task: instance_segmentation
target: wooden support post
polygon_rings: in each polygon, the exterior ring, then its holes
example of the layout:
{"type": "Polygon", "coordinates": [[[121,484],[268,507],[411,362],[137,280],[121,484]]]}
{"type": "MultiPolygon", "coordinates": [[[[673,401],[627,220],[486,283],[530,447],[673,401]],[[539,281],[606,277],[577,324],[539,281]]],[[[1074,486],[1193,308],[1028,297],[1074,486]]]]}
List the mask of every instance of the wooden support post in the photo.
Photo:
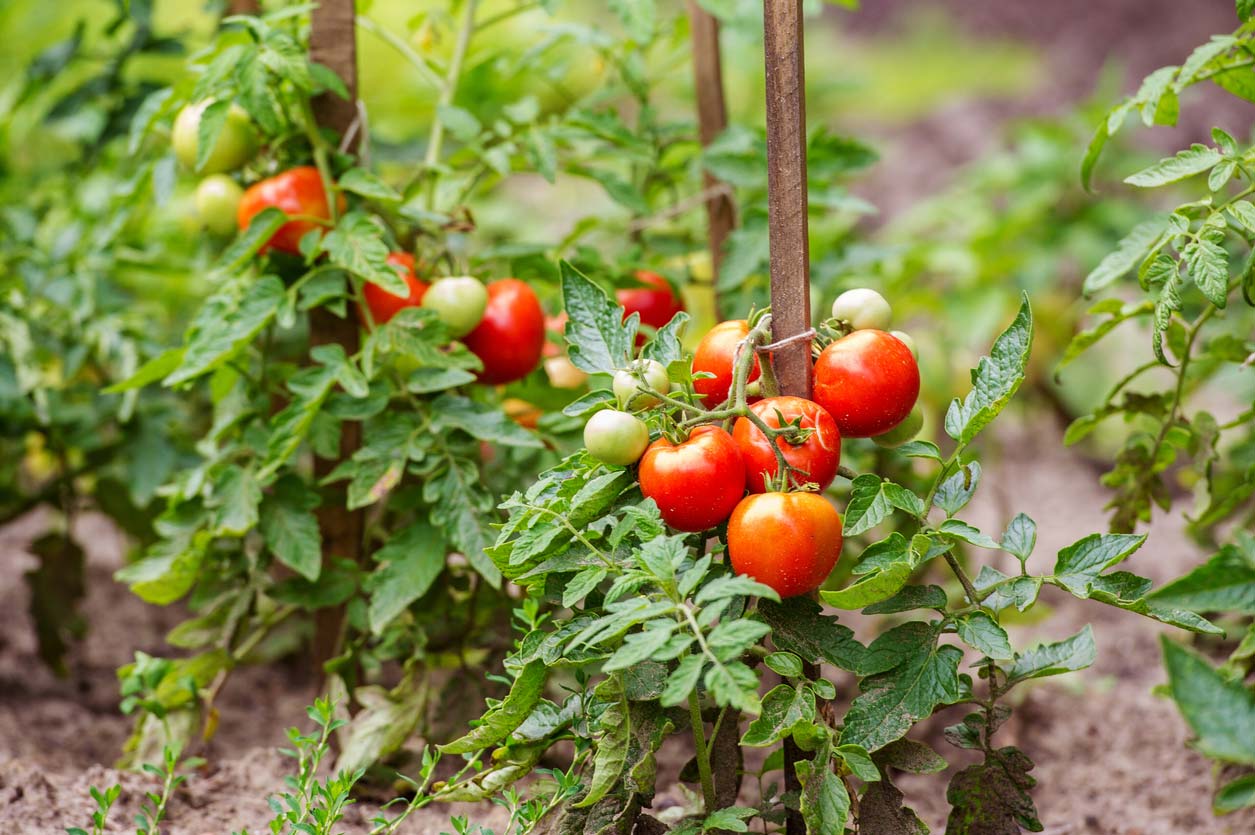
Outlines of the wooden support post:
{"type": "Polygon", "coordinates": [[[259,0],[229,0],[227,7],[227,13],[230,15],[256,15],[260,13],[260,7],[259,0]]]}
{"type": "MultiPolygon", "coordinates": [[[[723,82],[718,19],[702,8],[696,0],[687,0],[692,42],[695,98],[697,103],[700,140],[703,146],[709,145],[727,127],[727,116],[723,82]]],[[[708,227],[708,244],[711,256],[713,281],[717,284],[720,267],[723,259],[726,240],[736,224],[736,211],[730,193],[719,190],[724,184],[708,172],[704,172],[704,186],[709,195],[706,204],[708,227]]]]}
{"type": "MultiPolygon", "coordinates": [[[[770,276],[773,337],[776,341],[802,333],[811,327],[809,280],[808,213],[803,30],[801,0],[764,0],[764,27],[767,146],[769,192],[770,276]]],[[[782,394],[810,398],[812,391],[811,345],[805,340],[785,346],[773,353],[772,363],[782,394]]],[[[784,775],[786,790],[795,792],[801,790],[794,766],[804,756],[790,738],[784,743],[784,775]]],[[[806,828],[800,812],[790,811],[786,820],[787,835],[805,835],[806,828]]],[[[804,672],[809,678],[817,675],[817,667],[808,664],[804,672]]]]}
{"type": "MultiPolygon", "coordinates": [[[[355,27],[355,0],[322,0],[312,11],[310,41],[311,58],[335,71],[342,79],[350,94],[348,102],[329,92],[314,101],[314,111],[319,124],[343,136],[356,116],[357,80],[355,27]]],[[[332,557],[360,561],[363,547],[364,512],[347,510],[344,487],[333,486],[324,490],[323,503],[317,513],[323,540],[323,565],[327,565],[332,557]]],[[[315,308],[310,315],[310,346],[332,343],[341,344],[348,355],[356,354],[359,344],[358,324],[352,315],[341,318],[323,308],[315,308]]],[[[339,653],[345,615],[343,606],[319,611],[316,617],[313,657],[321,682],[323,665],[339,653]]],[[[341,425],[339,460],[315,459],[315,475],[320,478],[331,472],[341,461],[353,455],[360,445],[360,423],[345,420],[341,425]]]]}
{"type": "MultiPolygon", "coordinates": [[[[781,340],[811,328],[810,304],[805,101],[801,0],[764,0],[767,146],[769,205],[771,296],[774,340],[781,340]]],[[[774,352],[773,365],[783,394],[810,398],[812,389],[812,364],[809,344],[800,341],[774,352]]]]}

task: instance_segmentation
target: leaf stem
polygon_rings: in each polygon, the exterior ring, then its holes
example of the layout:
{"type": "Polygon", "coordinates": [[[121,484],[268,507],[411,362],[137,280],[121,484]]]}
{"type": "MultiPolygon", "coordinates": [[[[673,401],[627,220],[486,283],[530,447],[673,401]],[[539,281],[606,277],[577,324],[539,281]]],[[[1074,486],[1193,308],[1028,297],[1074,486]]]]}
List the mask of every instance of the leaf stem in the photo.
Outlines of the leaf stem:
{"type": "Polygon", "coordinates": [[[695,686],[689,695],[689,711],[695,746],[695,752],[705,805],[705,813],[709,815],[715,811],[716,799],[712,772],[705,734],[704,723],[702,717],[698,691],[695,686]]]}

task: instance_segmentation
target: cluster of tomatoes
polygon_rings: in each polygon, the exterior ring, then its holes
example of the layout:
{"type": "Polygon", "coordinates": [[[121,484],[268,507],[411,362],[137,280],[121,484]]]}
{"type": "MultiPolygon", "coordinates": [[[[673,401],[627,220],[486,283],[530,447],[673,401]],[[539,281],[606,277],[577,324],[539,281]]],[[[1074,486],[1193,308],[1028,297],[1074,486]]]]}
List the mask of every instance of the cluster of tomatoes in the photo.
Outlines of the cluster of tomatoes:
{"type": "MultiPolygon", "coordinates": [[[[538,366],[545,346],[545,318],[538,298],[530,286],[515,278],[505,278],[485,284],[472,276],[443,276],[429,283],[419,278],[416,258],[408,252],[393,251],[386,260],[406,284],[406,295],[397,295],[374,283],[365,283],[360,318],[365,326],[385,324],[407,306],[433,309],[446,326],[450,336],[461,340],[483,363],[479,381],[497,385],[521,379],[538,366]]],[[[245,110],[232,103],[225,121],[202,165],[197,167],[200,122],[209,101],[186,106],[177,116],[171,138],[176,157],[187,167],[205,175],[196,189],[196,210],[207,227],[222,235],[247,229],[253,218],[269,207],[280,208],[289,218],[261,248],[300,256],[300,242],[308,233],[327,229],[332,220],[328,190],[317,167],[297,166],[243,188],[229,173],[245,165],[258,151],[258,136],[245,110]]],[[[347,208],[343,195],[338,195],[338,212],[347,208]]]]}
{"type": "MultiPolygon", "coordinates": [[[[923,420],[916,404],[921,383],[913,343],[906,333],[887,331],[892,313],[886,300],[872,289],[855,289],[841,294],[833,304],[833,329],[842,335],[823,348],[814,361],[814,400],[790,396],[746,397],[744,410],[738,407],[734,389],[737,358],[750,349],[751,326],[747,320],[726,321],[711,329],[697,346],[692,363],[692,392],[673,392],[667,369],[655,360],[639,360],[614,375],[613,388],[620,408],[597,411],[585,425],[584,442],[591,455],[610,465],[636,466],[642,495],[654,500],[665,523],[682,532],[703,532],[727,523],[727,549],[732,568],[775,589],[783,597],[805,594],[820,587],[835,565],[842,546],[842,521],[837,509],[822,494],[839,472],[842,437],[871,438],[883,445],[897,446],[916,436],[923,420]],[[653,441],[643,416],[659,430],[653,441]]],[[[758,388],[761,372],[756,355],[744,373],[748,391],[758,388]]]]}

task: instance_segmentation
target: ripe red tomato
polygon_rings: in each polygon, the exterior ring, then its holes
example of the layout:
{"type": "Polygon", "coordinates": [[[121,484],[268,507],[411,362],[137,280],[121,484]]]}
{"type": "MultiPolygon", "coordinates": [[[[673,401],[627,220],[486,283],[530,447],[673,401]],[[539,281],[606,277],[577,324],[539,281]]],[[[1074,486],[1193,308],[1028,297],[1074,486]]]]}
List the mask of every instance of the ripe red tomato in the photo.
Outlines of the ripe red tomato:
{"type": "Polygon", "coordinates": [[[831,344],[822,352],[815,365],[814,400],[832,415],[843,437],[870,437],[891,430],[908,416],[919,395],[920,377],[915,358],[907,345],[884,331],[868,329],[855,331],[831,344]]]}
{"type": "Polygon", "coordinates": [[[726,520],[745,492],[744,465],[733,437],[719,426],[707,425],[696,428],[685,441],[675,445],[665,437],[652,442],[640,461],[639,478],[642,494],[655,501],[665,522],[680,531],[697,532],[714,527],[726,520]]]}
{"type": "MultiPolygon", "coordinates": [[[[239,204],[236,223],[243,232],[255,216],[268,207],[276,207],[295,218],[282,225],[262,248],[262,253],[271,248],[299,256],[299,244],[302,237],[312,230],[325,228],[318,220],[330,220],[331,213],[319,171],[313,165],[294,168],[258,182],[246,190],[239,204]]],[[[345,199],[340,194],[338,201],[341,212],[345,207],[345,199]]]]}
{"type": "Polygon", "coordinates": [[[782,598],[806,594],[820,587],[831,572],[837,561],[842,547],[842,520],[836,508],[820,494],[803,492],[772,492],[748,496],[737,505],[728,523],[728,553],[731,566],[739,574],[746,575],[776,590],[782,598]]]}
{"type": "MultiPolygon", "coordinates": [[[[363,287],[363,295],[374,323],[380,325],[386,323],[402,309],[406,307],[419,306],[430,284],[418,279],[415,270],[415,258],[411,253],[395,251],[387,256],[386,262],[393,267],[406,283],[409,289],[408,294],[403,297],[392,294],[380,286],[369,282],[363,287]]],[[[366,324],[366,316],[361,314],[362,322],[366,324]]]]}
{"type": "MultiPolygon", "coordinates": [[[[783,396],[764,399],[750,407],[768,426],[775,428],[792,423],[800,417],[801,428],[813,430],[811,435],[799,445],[794,445],[782,437],[775,440],[789,465],[806,474],[794,472],[791,481],[795,488],[810,482],[816,483],[821,491],[834,481],[840,461],[841,439],[836,423],[829,413],[814,402],[798,397],[783,396]]],[[[778,471],[778,462],[767,437],[747,418],[737,418],[732,432],[745,464],[747,484],[752,493],[767,492],[766,481],[775,477],[778,471]]]]}
{"type": "MultiPolygon", "coordinates": [[[[730,320],[718,324],[705,335],[696,349],[692,366],[693,373],[706,372],[714,374],[713,378],[694,379],[694,386],[707,408],[715,408],[728,398],[731,389],[737,345],[750,334],[747,320],[730,320]]],[[[755,356],[748,381],[756,380],[760,376],[759,359],[755,356]]]]}
{"type": "MultiPolygon", "coordinates": [[[[615,294],[618,303],[625,308],[624,315],[625,319],[634,312],[639,313],[641,324],[657,329],[667,325],[676,313],[684,310],[683,303],[676,295],[670,284],[659,274],[639,269],[635,274],[635,278],[646,286],[618,289],[615,294]]],[[[643,345],[647,335],[638,333],[635,341],[638,346],[643,345]]]]}
{"type": "Polygon", "coordinates": [[[488,303],[481,322],[462,342],[482,361],[484,368],[479,375],[480,382],[492,384],[508,383],[522,378],[536,368],[541,358],[545,337],[544,314],[535,292],[524,282],[514,278],[496,280],[488,285],[488,303]]]}

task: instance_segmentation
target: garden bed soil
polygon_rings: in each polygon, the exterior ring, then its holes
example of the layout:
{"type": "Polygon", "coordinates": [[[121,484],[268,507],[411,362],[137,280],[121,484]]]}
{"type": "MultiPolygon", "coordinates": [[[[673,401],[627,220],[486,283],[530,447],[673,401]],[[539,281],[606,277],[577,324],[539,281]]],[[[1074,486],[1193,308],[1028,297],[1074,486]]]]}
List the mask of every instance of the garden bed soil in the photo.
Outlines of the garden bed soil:
{"type": "MultiPolygon", "coordinates": [[[[1037,639],[1059,639],[1092,622],[1100,653],[1090,671],[1024,688],[1013,718],[1000,733],[1001,744],[1017,744],[1037,762],[1035,799],[1048,834],[1055,835],[1244,835],[1255,832],[1255,811],[1216,819],[1209,810],[1212,764],[1186,747],[1187,731],[1173,705],[1151,693],[1162,680],[1158,624],[1122,611],[1047,592],[1054,613],[1044,624],[1013,627],[1013,643],[1020,648],[1037,639]]],[[[163,637],[181,613],[144,604],[110,579],[124,555],[124,539],[101,517],[83,516],[76,531],[87,547],[90,581],[83,611],[92,627],[85,642],[73,652],[70,678],[57,680],[36,657],[22,574],[34,564],[25,547],[44,521],[36,515],[4,531],[0,543],[0,830],[9,835],[51,835],[87,821],[92,808],[87,788],[121,783],[123,790],[111,831],[123,832],[152,778],[111,768],[129,732],[130,721],[117,711],[116,667],[132,658],[134,651],[163,652],[163,637]]],[[[170,809],[169,835],[267,831],[266,795],[280,790],[292,763],[277,753],[287,726],[304,720],[304,707],[314,696],[312,679],[296,665],[242,670],[220,696],[221,729],[206,753],[209,762],[178,794],[170,809]]],[[[1039,522],[1041,535],[1030,570],[1047,570],[1055,552],[1084,533],[1104,529],[1103,496],[1090,463],[1062,447],[1055,431],[1003,434],[982,491],[965,515],[976,524],[999,530],[1015,512],[1026,511],[1039,522]]],[[[902,778],[901,786],[935,832],[944,829],[946,781],[967,759],[942,741],[940,729],[959,715],[946,711],[915,732],[951,760],[951,770],[938,776],[902,778]]],[[[1147,546],[1131,559],[1131,568],[1161,582],[1188,568],[1202,556],[1174,523],[1157,521],[1147,546]]],[[[486,805],[423,810],[400,831],[416,835],[449,831],[448,814],[463,814],[500,832],[506,820],[500,807],[486,805]]],[[[365,802],[351,808],[343,830],[364,834],[377,807],[365,802]]],[[[680,745],[663,750],[661,772],[674,775],[690,754],[680,745]]],[[[674,805],[684,799],[674,788],[656,798],[655,808],[674,805]]],[[[869,622],[850,621],[866,638],[869,622]]]]}

